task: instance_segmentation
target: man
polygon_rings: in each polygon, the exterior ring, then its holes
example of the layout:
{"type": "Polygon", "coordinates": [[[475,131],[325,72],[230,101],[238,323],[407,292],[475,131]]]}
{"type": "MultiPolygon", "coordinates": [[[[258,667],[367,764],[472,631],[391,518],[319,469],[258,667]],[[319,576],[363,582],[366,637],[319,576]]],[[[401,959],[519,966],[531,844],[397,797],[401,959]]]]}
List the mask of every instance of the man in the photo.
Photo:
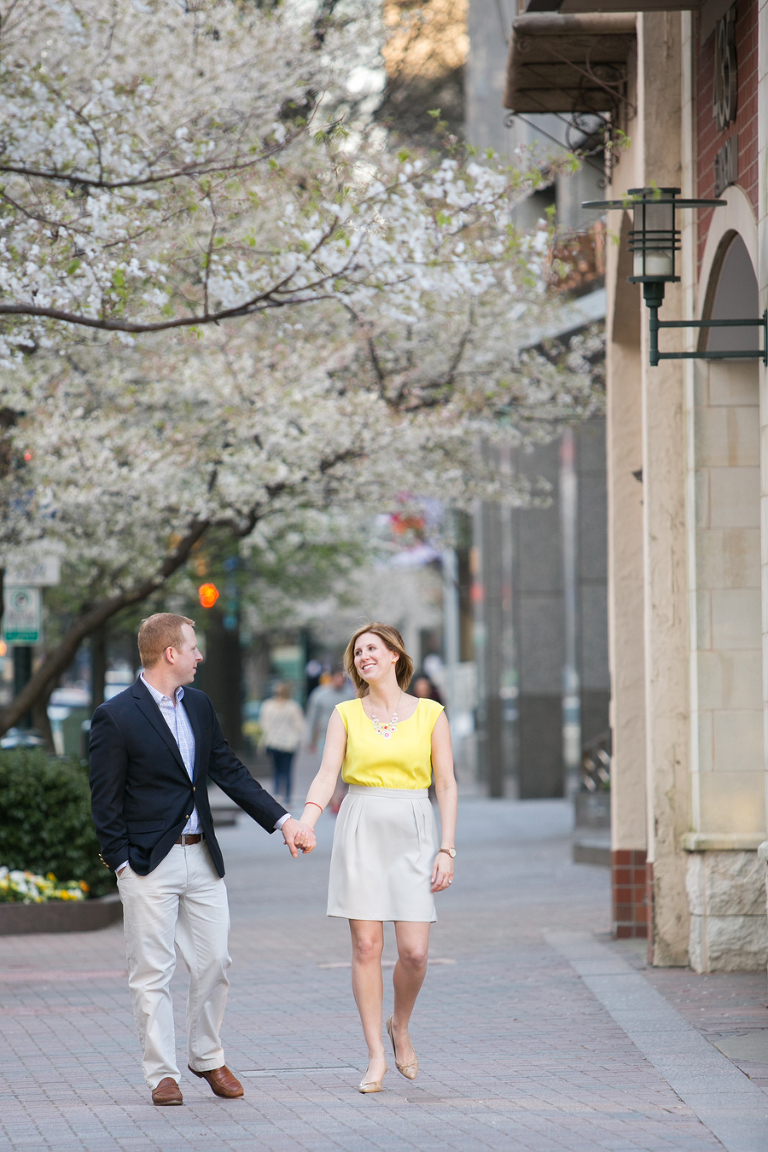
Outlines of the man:
{"type": "Polygon", "coordinates": [[[143,670],[135,684],[95,710],[90,731],[90,775],[93,815],[104,865],[116,871],[123,907],[130,989],[143,1056],[143,1071],[155,1105],[181,1105],[170,987],[177,947],[191,975],[187,1006],[188,1066],[194,1075],[206,1079],[217,1097],[242,1097],[243,1087],[226,1066],[219,1034],[227,995],[229,913],[222,856],[214,831],[207,791],[208,776],[248,814],[269,832],[280,829],[293,857],[316,846],[312,831],[298,822],[258,784],[228,746],[209,698],[203,692],[188,688],[202,659],[191,618],[160,612],[143,621],[137,638],[143,670]]]}

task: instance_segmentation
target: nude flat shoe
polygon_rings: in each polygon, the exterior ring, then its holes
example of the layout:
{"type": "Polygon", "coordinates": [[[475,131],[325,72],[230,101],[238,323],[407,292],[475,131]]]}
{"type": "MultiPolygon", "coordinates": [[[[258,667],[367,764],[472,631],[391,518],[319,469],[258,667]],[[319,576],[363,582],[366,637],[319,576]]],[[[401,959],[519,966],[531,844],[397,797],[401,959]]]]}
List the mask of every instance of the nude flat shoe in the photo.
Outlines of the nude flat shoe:
{"type": "Polygon", "coordinates": [[[418,1073],[418,1059],[414,1051],[414,1059],[407,1064],[398,1063],[397,1052],[393,1032],[393,1018],[391,1015],[386,1024],[387,1029],[392,1045],[395,1058],[396,1068],[402,1075],[410,1080],[415,1080],[418,1073]]]}
{"type": "Polygon", "coordinates": [[[388,1070],[388,1066],[385,1066],[385,1071],[380,1080],[376,1081],[361,1081],[358,1087],[358,1091],[363,1094],[369,1094],[383,1091],[383,1075],[385,1075],[388,1070]]]}

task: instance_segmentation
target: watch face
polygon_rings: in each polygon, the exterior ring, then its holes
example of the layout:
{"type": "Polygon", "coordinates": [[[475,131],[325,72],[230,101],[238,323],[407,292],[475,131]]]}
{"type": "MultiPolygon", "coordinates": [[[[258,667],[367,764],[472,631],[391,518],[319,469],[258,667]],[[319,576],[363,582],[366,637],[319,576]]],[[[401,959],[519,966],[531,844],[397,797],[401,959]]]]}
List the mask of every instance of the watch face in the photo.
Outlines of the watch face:
{"type": "Polygon", "coordinates": [[[455,848],[450,850],[450,855],[452,859],[455,858],[456,854],[455,848]]]}

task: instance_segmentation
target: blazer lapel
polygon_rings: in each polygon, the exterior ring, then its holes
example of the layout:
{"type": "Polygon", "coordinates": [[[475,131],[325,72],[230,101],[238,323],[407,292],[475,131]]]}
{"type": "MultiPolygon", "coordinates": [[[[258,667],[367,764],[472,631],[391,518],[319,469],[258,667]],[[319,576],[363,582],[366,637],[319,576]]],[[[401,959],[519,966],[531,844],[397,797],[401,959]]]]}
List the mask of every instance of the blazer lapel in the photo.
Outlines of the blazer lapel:
{"type": "Polygon", "coordinates": [[[139,678],[133,685],[133,695],[140,710],[164,741],[186,775],[186,769],[178,746],[166,722],[153,698],[139,678]]]}

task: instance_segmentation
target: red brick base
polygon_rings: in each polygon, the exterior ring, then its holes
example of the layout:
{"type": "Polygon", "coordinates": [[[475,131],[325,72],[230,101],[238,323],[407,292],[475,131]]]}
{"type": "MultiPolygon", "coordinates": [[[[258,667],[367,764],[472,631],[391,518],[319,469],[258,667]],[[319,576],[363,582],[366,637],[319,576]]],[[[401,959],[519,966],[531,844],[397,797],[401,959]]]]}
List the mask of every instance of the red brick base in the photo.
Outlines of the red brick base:
{"type": "Polygon", "coordinates": [[[613,850],[612,855],[613,935],[617,938],[646,938],[648,934],[648,925],[646,887],[646,852],[642,850],[613,850]]]}

